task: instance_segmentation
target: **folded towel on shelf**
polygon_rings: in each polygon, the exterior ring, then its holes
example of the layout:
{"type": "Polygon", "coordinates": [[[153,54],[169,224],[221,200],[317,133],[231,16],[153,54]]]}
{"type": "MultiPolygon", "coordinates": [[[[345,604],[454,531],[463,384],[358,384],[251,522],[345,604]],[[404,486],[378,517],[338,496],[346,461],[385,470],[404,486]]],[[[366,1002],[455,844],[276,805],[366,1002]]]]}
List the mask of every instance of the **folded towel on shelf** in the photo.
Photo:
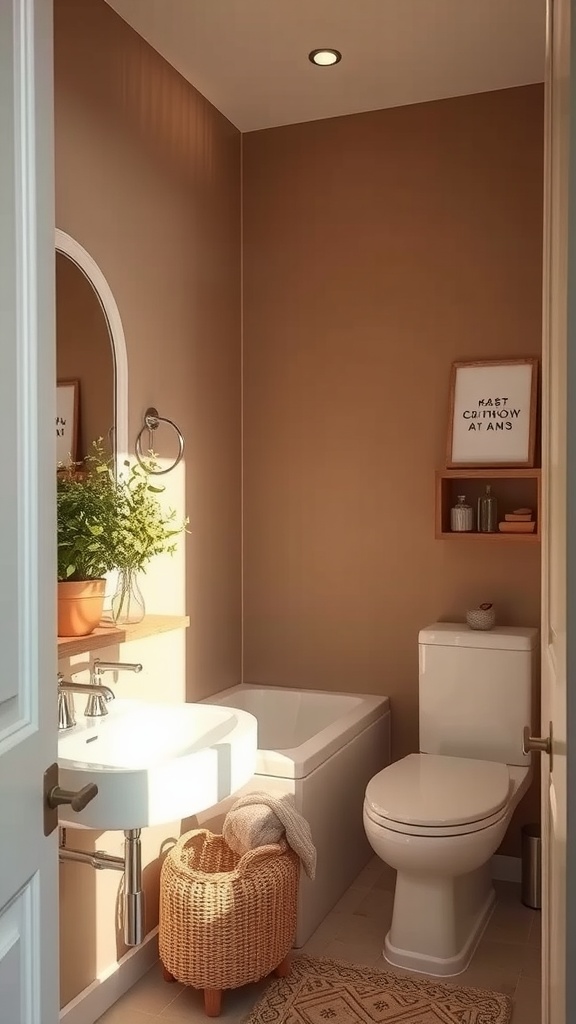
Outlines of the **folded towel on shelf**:
{"type": "Polygon", "coordinates": [[[264,792],[258,791],[246,795],[238,799],[226,815],[223,825],[222,834],[229,847],[239,855],[259,846],[277,843],[283,838],[300,858],[306,873],[312,880],[315,876],[316,864],[316,851],[308,822],[296,809],[293,797],[288,794],[280,798],[273,797],[264,792]]]}

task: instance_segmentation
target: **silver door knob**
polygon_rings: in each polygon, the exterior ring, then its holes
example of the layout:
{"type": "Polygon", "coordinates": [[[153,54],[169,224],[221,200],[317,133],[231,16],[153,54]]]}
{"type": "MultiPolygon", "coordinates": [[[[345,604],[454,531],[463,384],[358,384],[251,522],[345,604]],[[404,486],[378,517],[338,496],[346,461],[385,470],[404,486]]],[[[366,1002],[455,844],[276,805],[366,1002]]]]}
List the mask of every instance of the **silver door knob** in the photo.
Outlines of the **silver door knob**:
{"type": "Polygon", "coordinates": [[[551,754],[552,746],[552,733],[550,724],[550,734],[546,737],[535,737],[530,735],[530,728],[525,725],[523,732],[523,753],[527,754],[531,752],[537,752],[551,754]]]}

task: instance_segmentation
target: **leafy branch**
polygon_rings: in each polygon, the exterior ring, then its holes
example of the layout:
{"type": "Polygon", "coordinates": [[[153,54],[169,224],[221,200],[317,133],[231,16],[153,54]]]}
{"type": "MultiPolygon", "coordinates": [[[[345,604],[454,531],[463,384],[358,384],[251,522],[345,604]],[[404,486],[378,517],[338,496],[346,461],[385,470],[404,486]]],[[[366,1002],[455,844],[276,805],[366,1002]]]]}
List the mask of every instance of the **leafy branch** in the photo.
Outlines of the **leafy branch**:
{"type": "Polygon", "coordinates": [[[144,468],[126,462],[117,477],[114,471],[113,459],[105,454],[101,439],[92,443],[91,455],[87,456],[85,473],[79,475],[71,466],[59,477],[57,487],[58,531],[58,580],[80,580],[101,578],[108,570],[143,571],[152,558],[163,553],[173,553],[176,548],[175,538],[185,529],[188,520],[178,521],[175,510],[164,511],[158,497],[165,489],[150,482],[148,472],[157,467],[156,457],[151,454],[144,468]]]}

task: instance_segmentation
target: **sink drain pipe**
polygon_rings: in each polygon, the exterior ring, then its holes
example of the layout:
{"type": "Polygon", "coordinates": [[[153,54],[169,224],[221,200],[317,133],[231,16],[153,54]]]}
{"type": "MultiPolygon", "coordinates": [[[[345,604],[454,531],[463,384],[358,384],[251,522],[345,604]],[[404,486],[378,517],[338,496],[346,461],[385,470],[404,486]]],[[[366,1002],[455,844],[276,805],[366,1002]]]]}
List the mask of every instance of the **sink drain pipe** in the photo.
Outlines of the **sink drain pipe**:
{"type": "Polygon", "coordinates": [[[111,869],[124,873],[123,898],[123,923],[124,941],[127,946],[138,946],[144,939],[144,894],[142,887],[141,829],[124,830],[124,857],[116,857],[101,851],[89,852],[68,848],[66,844],[66,829],[62,828],[60,832],[59,860],[87,864],[98,870],[111,869]]]}

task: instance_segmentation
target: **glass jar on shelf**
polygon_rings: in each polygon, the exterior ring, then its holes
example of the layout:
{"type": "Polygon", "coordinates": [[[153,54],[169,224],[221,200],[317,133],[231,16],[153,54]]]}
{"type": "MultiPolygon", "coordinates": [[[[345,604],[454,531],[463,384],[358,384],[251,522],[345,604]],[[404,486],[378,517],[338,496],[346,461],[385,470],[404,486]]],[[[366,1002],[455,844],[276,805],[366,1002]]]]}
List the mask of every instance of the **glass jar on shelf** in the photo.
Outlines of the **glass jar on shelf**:
{"type": "Polygon", "coordinates": [[[474,529],[474,514],[472,506],[467,504],[465,495],[459,495],[457,498],[457,504],[451,508],[450,517],[450,526],[452,532],[472,532],[474,529]]]}

